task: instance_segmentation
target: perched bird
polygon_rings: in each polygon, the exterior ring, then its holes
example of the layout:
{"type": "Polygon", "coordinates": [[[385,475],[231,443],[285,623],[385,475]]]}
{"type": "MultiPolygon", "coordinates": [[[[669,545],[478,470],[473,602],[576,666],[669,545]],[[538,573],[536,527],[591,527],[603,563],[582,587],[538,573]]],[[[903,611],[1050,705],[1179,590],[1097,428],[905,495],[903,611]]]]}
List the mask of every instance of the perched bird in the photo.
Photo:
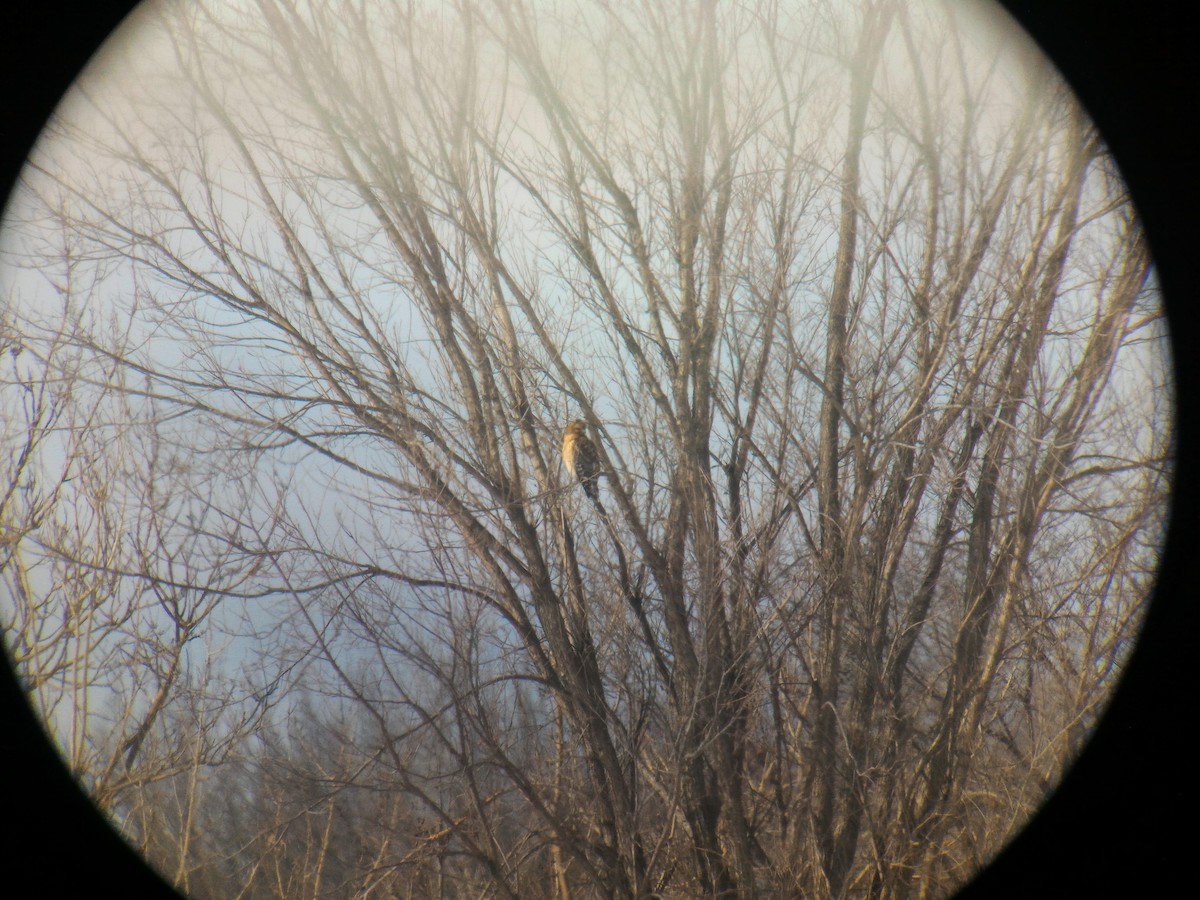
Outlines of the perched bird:
{"type": "Polygon", "coordinates": [[[587,435],[585,422],[581,420],[573,420],[565,430],[562,446],[562,454],[568,471],[579,481],[588,497],[600,508],[600,503],[597,484],[601,469],[600,461],[596,446],[587,435]]]}

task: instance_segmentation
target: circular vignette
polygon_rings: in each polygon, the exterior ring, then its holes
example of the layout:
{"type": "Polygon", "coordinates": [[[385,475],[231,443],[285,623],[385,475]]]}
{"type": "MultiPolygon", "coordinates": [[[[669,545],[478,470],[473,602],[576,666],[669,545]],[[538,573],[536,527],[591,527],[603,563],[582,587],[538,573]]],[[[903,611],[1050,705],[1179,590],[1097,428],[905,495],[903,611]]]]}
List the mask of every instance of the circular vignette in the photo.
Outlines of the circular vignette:
{"type": "MultiPolygon", "coordinates": [[[[963,895],[1050,895],[1091,890],[1108,894],[1115,884],[1152,891],[1156,878],[1177,856],[1180,841],[1165,825],[1167,808],[1184,806],[1182,765],[1172,752],[1177,717],[1195,675],[1183,667],[1182,642],[1194,623],[1179,596],[1191,581],[1190,536],[1178,510],[1190,509],[1195,487],[1186,463],[1195,444],[1189,414],[1195,386],[1194,364],[1186,351],[1195,332],[1192,312],[1181,308],[1197,294],[1187,254],[1194,243],[1195,181],[1184,153],[1194,149],[1194,123],[1179,112],[1188,109],[1183,86],[1194,81],[1193,47],[1164,3],[1148,4],[1131,14],[1123,4],[1078,2],[1049,5],[1003,0],[1059,65],[1101,130],[1128,181],[1151,241],[1170,319],[1179,408],[1174,508],[1156,594],[1135,652],[1096,734],[1045,809],[963,895]]],[[[161,883],[119,852],[120,842],[100,817],[90,813],[5,671],[5,720],[16,724],[5,741],[10,771],[38,773],[19,782],[22,814],[5,818],[16,839],[5,849],[22,870],[65,879],[64,890],[91,888],[106,870],[140,894],[161,883]]],[[[129,4],[57,4],[5,12],[3,22],[14,52],[6,55],[3,84],[12,128],[4,141],[6,189],[65,85],[129,4]]]]}
{"type": "MultiPolygon", "coordinates": [[[[5,649],[0,652],[0,713],[6,726],[0,731],[0,755],[10,799],[1,818],[4,837],[0,854],[17,884],[34,884],[46,896],[84,896],[109,886],[135,897],[176,898],[180,896],[123,840],[75,782],[23,694],[5,649]]],[[[0,29],[5,53],[0,54],[0,110],[5,126],[0,142],[0,214],[6,205],[26,159],[46,122],[73,81],[107,37],[137,5],[133,0],[69,0],[40,4],[9,4],[0,11],[0,29]]]]}

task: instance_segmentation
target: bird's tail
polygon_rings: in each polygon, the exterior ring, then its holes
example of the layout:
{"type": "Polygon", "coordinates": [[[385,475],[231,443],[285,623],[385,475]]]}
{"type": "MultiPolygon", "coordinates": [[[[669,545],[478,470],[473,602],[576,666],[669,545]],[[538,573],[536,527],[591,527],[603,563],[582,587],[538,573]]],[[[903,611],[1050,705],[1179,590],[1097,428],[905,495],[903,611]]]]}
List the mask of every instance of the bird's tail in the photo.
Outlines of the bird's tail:
{"type": "Polygon", "coordinates": [[[586,494],[600,513],[606,515],[606,512],[600,500],[598,488],[598,479],[586,479],[582,481],[582,485],[586,494]]]}

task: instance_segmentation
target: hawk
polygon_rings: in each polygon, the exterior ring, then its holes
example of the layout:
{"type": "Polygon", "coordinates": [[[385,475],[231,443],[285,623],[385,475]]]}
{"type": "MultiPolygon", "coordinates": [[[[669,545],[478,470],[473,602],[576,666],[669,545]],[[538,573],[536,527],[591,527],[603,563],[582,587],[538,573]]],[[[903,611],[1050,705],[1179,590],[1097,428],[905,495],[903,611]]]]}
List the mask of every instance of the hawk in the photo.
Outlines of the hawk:
{"type": "Polygon", "coordinates": [[[597,483],[601,470],[600,461],[596,446],[587,435],[585,422],[581,420],[574,420],[567,426],[562,443],[562,455],[568,471],[579,481],[589,499],[598,506],[600,505],[597,483]]]}

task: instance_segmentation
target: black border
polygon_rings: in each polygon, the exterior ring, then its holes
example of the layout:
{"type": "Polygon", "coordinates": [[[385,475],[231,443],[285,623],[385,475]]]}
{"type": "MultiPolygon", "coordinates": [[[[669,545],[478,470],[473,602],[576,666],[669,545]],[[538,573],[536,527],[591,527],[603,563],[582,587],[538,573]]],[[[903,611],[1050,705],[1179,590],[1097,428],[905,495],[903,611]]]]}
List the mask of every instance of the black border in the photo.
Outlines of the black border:
{"type": "MultiPolygon", "coordinates": [[[[1051,802],[962,897],[1155,896],[1189,869],[1183,822],[1194,812],[1196,798],[1185,712],[1195,706],[1193,661],[1185,658],[1196,631],[1191,589],[1196,568],[1193,538],[1196,480],[1188,466],[1196,447],[1193,408],[1196,384],[1196,162],[1196,34],[1183,5],[1161,0],[1000,0],[1059,66],[1104,134],[1128,182],[1148,232],[1166,298],[1179,394],[1175,503],[1159,582],[1138,648],[1096,736],[1051,802]]],[[[0,818],[0,857],[11,886],[32,880],[40,897],[83,896],[110,885],[133,897],[178,896],[143,865],[76,788],[21,695],[7,663],[0,670],[0,765],[5,800],[0,818]]],[[[133,6],[130,0],[56,0],[5,4],[0,17],[0,197],[7,198],[16,174],[53,106],[98,44],[133,6]]]]}
{"type": "MultiPolygon", "coordinates": [[[[0,776],[4,800],[0,808],[0,861],[9,889],[24,895],[51,898],[88,897],[111,888],[130,898],[180,897],[121,838],[75,784],[32,710],[25,702],[4,650],[0,652],[0,776]]],[[[52,110],[91,55],[135,5],[131,0],[44,0],[40,2],[11,2],[0,7],[0,204],[6,204],[20,168],[52,110]]]]}
{"type": "Polygon", "coordinates": [[[1000,0],[1058,66],[1098,126],[1122,170],[1147,231],[1166,302],[1177,392],[1176,462],[1171,520],[1156,589],[1138,645],[1097,732],[1053,798],[1001,855],[961,896],[965,898],[1010,897],[1156,897],[1185,880],[1194,826],[1186,826],[1197,800],[1186,728],[1188,708],[1195,709],[1195,659],[1186,658],[1196,631],[1194,593],[1198,548],[1195,543],[1196,476],[1189,465],[1196,452],[1195,408],[1197,365],[1197,232],[1196,31],[1183,5],[1160,0],[1134,3],[1111,0],[1000,0]]]}

